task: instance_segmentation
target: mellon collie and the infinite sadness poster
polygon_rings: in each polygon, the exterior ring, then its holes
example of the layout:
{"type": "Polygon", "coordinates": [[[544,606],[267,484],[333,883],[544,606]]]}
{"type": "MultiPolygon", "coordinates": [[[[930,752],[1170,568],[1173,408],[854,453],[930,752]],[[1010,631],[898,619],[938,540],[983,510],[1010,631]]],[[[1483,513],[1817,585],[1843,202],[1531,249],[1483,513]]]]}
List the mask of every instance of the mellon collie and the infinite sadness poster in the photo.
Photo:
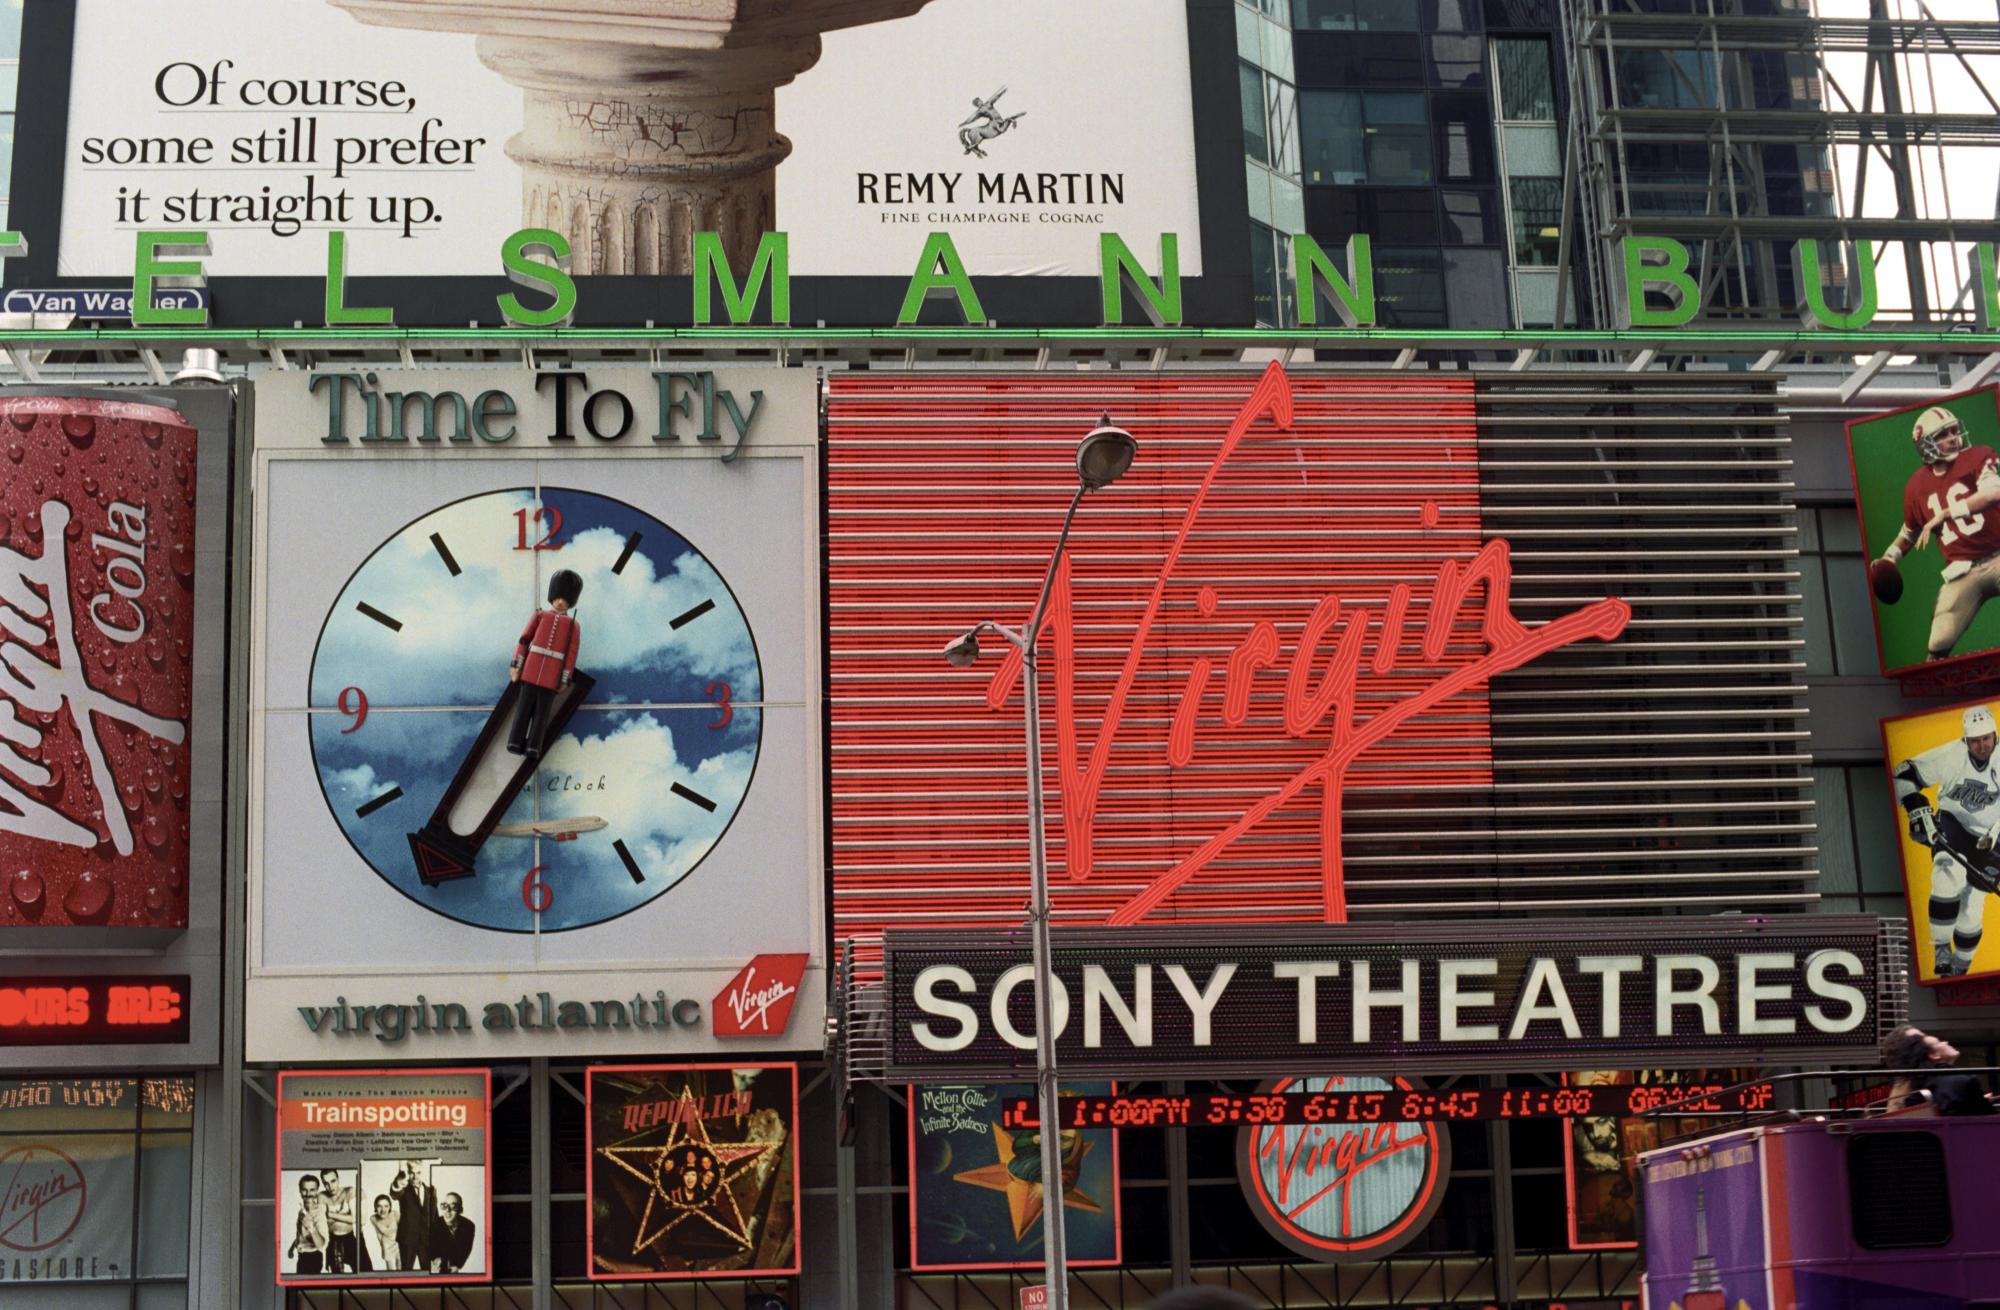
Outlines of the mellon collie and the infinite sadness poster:
{"type": "MultiPolygon", "coordinates": [[[[910,1150],[912,1267],[920,1269],[1039,1267],[1043,1260],[1042,1215],[1045,1202],[1038,1129],[1005,1125],[1002,1110],[1009,1100],[1035,1097],[1033,1084],[910,1087],[910,1150]]],[[[1114,1129],[1066,1130],[1061,1136],[1066,1252],[1071,1265],[1114,1265],[1121,1262],[1117,1155],[1114,1129]]],[[[1061,1095],[1107,1095],[1115,1089],[1106,1081],[1063,1084],[1061,1095]]]]}
{"type": "Polygon", "coordinates": [[[794,1137],[797,1114],[797,1066],[792,1064],[597,1066],[587,1072],[589,1172],[588,1186],[590,1277],[603,1280],[725,1277],[797,1273],[798,1166],[794,1137]]]}

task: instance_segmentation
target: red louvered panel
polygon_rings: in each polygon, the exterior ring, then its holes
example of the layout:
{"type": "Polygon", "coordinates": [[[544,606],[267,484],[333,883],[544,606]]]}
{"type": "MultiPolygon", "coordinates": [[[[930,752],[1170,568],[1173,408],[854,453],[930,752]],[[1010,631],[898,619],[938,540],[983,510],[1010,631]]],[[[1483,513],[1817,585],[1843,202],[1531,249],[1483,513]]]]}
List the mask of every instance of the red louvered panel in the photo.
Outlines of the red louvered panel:
{"type": "MultiPolygon", "coordinates": [[[[1304,375],[1190,374],[842,374],[831,378],[828,441],[835,933],[848,938],[894,926],[999,925],[1020,921],[1028,886],[1022,707],[1015,663],[998,637],[973,669],[947,667],[941,647],[982,619],[1026,624],[1074,485],[1073,450],[1101,411],[1136,435],[1140,455],[1123,480],[1083,500],[1040,649],[1050,865],[1057,922],[1273,922],[1345,917],[1339,869],[1329,873],[1326,787],[1310,773],[1327,758],[1339,709],[1313,704],[1356,606],[1369,615],[1352,711],[1357,727],[1480,657],[1484,604],[1468,598],[1435,658],[1423,651],[1431,597],[1442,567],[1471,568],[1482,546],[1473,385],[1468,379],[1304,375]],[[1234,658],[1264,623],[1275,638],[1274,657],[1247,672],[1235,707],[1224,705],[1234,658]],[[1407,589],[1407,617],[1392,659],[1378,659],[1379,620],[1397,588],[1407,589]],[[1343,607],[1304,662],[1295,658],[1308,621],[1326,597],[1343,607]],[[1183,716],[1187,762],[1169,758],[1175,715],[1183,716]],[[1208,678],[1191,700],[1189,675],[1205,662],[1208,678]],[[1224,458],[1233,421],[1244,431],[1224,458]],[[1271,411],[1290,404],[1288,429],[1271,411]]],[[[1403,723],[1344,770],[1348,879],[1395,875],[1369,871],[1366,811],[1482,791],[1491,785],[1488,711],[1483,680],[1403,723]]]]}

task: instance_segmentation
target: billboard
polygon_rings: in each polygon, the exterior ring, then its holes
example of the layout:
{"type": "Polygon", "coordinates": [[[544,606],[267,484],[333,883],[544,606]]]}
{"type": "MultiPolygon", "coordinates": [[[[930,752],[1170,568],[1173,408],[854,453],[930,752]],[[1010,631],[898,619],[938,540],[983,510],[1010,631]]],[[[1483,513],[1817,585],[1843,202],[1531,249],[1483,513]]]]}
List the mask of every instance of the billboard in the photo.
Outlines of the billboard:
{"type": "MultiPolygon", "coordinates": [[[[1424,1073],[1576,1067],[1580,1059],[1700,1067],[1726,1049],[1750,1065],[1848,1059],[1873,1049],[1899,1012],[1900,972],[1884,965],[1901,930],[1867,916],[1817,916],[1742,922],[1618,919],[1452,924],[1270,926],[1253,935],[1209,927],[1133,928],[1109,940],[1101,929],[1060,929],[1053,932],[1051,1005],[1058,1066],[1076,1077],[1201,1077],[1223,1068],[1245,1076],[1282,1066],[1424,1073]]],[[[912,929],[887,933],[881,957],[889,1027],[883,1078],[938,1084],[997,1077],[1034,1067],[1033,969],[1015,936],[993,931],[912,929]]]]}
{"type": "MultiPolygon", "coordinates": [[[[1042,1214],[1048,1198],[1042,1175],[1040,1128],[1010,1123],[1004,1109],[1010,1100],[1035,1096],[1032,1083],[909,1087],[911,1268],[923,1270],[1041,1269],[1042,1214]]],[[[1068,1128],[1061,1130],[1063,1216],[1067,1264],[1114,1266],[1122,1261],[1122,1220],[1116,1129],[1068,1128]]],[[[1065,1083],[1059,1096],[1111,1095],[1112,1083],[1065,1083]]]]}
{"type": "Polygon", "coordinates": [[[2000,933],[1989,943],[1983,936],[1993,892],[2000,887],[2000,857],[1993,849],[2000,832],[2000,762],[1994,761],[1996,702],[1979,700],[1883,720],[1884,758],[1888,771],[1911,929],[1913,978],[1925,985],[2000,974],[2000,933]]]}
{"type": "MultiPolygon", "coordinates": [[[[1638,1242],[1636,1157],[1661,1145],[1662,1120],[1600,1113],[1566,1119],[1564,1156],[1569,1245],[1574,1250],[1635,1248],[1638,1242]]],[[[1643,1097],[1655,1106],[1683,1099],[1708,1097],[1752,1078],[1752,1070],[1723,1071],[1591,1070],[1565,1074],[1567,1086],[1632,1088],[1635,1102],[1643,1097]]],[[[1737,1117],[1734,1104],[1725,1112],[1722,1100],[1702,1100],[1677,1111],[1667,1130],[1670,1137],[1690,1136],[1737,1117]],[[1698,1117],[1694,1112],[1714,1105],[1717,1118],[1698,1117]]]]}
{"type": "Polygon", "coordinates": [[[10,726],[0,744],[0,863],[8,872],[0,923],[21,927],[182,930],[188,926],[198,460],[196,431],[174,408],[84,396],[0,396],[6,462],[0,488],[0,660],[10,672],[0,683],[0,716],[10,726]]]}
{"type": "Polygon", "coordinates": [[[492,1273],[490,1071],[459,1070],[284,1072],[279,1075],[276,1214],[277,1280],[280,1286],[473,1283],[489,1281],[492,1273]]]}
{"type": "Polygon", "coordinates": [[[809,372],[621,369],[532,374],[521,370],[266,374],[259,382],[252,694],[249,1047],[254,1059],[434,1059],[443,1044],[455,1055],[713,1050],[728,1040],[779,1049],[817,1047],[825,998],[819,762],[816,381],[809,372]]]}
{"type": "MultiPolygon", "coordinates": [[[[716,23],[637,13],[583,29],[584,6],[474,12],[400,0],[312,0],[278,13],[257,0],[198,0],[170,8],[81,0],[73,12],[30,22],[23,58],[68,72],[22,106],[22,163],[43,162],[63,183],[19,200],[13,216],[31,251],[10,284],[48,288],[72,281],[129,284],[140,231],[205,231],[217,322],[285,322],[318,315],[330,232],[341,232],[350,277],[426,280],[423,296],[399,296],[405,319],[458,324],[491,313],[503,240],[520,229],[548,229],[568,242],[576,276],[645,280],[691,273],[695,232],[715,232],[737,276],[748,273],[762,233],[787,233],[792,276],[849,280],[803,318],[890,321],[932,233],[946,233],[971,276],[1004,280],[1082,279],[1059,317],[1080,319],[1096,311],[1101,232],[1120,232],[1152,269],[1161,233],[1175,234],[1181,274],[1200,278],[1212,221],[1229,267],[1242,265],[1244,204],[1224,198],[1217,221],[1198,200],[1200,174],[1242,186],[1238,153],[1204,144],[1197,169],[1196,83],[1233,115],[1234,80],[1219,42],[1194,41],[1185,0],[1018,0],[1001,24],[976,0],[874,0],[737,11],[716,23]]],[[[666,319],[653,286],[588,296],[611,323],[666,319]]]]}
{"type": "Polygon", "coordinates": [[[596,1281],[729,1278],[798,1273],[799,1165],[796,1145],[798,1072],[796,1064],[593,1066],[586,1071],[589,1276],[596,1281]]]}
{"type": "Polygon", "coordinates": [[[1970,665],[2000,645],[2000,610],[1988,612],[1985,602],[2000,589],[2000,509],[2000,497],[2000,388],[1989,387],[1848,422],[1847,430],[1864,545],[1868,560],[1882,670],[1892,675],[1970,665]]]}

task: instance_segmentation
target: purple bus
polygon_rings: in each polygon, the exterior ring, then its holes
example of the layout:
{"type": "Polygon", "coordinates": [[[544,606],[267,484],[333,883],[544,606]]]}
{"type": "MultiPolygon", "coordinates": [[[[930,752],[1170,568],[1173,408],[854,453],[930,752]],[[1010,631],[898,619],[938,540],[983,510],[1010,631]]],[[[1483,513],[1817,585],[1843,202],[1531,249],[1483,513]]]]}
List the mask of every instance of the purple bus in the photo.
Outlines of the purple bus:
{"type": "Polygon", "coordinates": [[[1655,1310],[2000,1310],[2000,1116],[1936,1117],[1926,1109],[1866,1118],[1813,1117],[1736,1129],[1650,1151],[1638,1157],[1643,1209],[1644,1305],[1655,1310]]]}

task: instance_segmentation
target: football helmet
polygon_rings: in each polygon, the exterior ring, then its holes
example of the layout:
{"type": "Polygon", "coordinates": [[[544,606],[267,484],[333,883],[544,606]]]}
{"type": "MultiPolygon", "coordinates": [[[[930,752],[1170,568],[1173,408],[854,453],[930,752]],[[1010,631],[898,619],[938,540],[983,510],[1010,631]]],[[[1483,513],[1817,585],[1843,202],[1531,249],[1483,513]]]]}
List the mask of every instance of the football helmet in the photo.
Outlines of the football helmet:
{"type": "Polygon", "coordinates": [[[1926,464],[1948,461],[1964,449],[1964,435],[1961,420],[1950,411],[1941,407],[1933,406],[1922,411],[1913,424],[1912,439],[1926,464]]]}

